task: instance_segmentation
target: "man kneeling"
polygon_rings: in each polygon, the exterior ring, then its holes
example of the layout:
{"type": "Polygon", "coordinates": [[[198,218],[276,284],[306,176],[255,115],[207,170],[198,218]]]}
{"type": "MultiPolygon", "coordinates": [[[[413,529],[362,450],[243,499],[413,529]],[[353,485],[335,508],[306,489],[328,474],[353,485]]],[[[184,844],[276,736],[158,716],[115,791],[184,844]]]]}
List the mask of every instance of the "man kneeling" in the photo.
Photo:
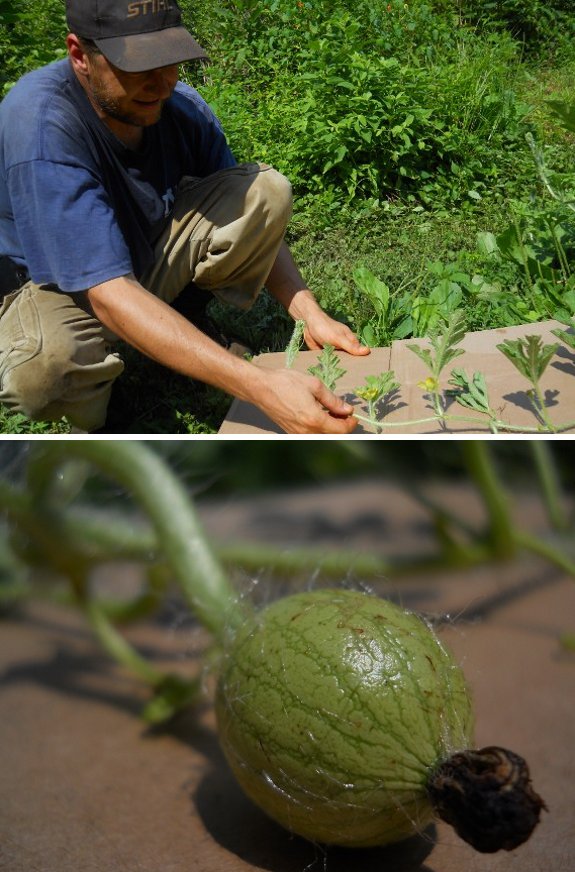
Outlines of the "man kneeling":
{"type": "Polygon", "coordinates": [[[162,365],[256,404],[288,433],[350,433],[356,425],[351,408],[316,379],[296,372],[265,370],[233,355],[171,307],[180,294],[200,289],[247,310],[264,286],[295,319],[306,321],[305,340],[312,350],[329,344],[353,354],[369,353],[348,328],[324,314],[304,282],[284,240],[292,204],[290,183],[271,167],[258,163],[236,164],[220,124],[198,92],[178,80],[178,64],[206,56],[203,50],[183,26],[177,3],[134,4],[118,0],[67,0],[67,58],[23,76],[0,105],[0,290],[4,293],[0,314],[0,402],[35,419],[56,420],[65,417],[74,427],[93,432],[104,425],[113,382],[124,368],[113,342],[122,339],[162,365]]]}

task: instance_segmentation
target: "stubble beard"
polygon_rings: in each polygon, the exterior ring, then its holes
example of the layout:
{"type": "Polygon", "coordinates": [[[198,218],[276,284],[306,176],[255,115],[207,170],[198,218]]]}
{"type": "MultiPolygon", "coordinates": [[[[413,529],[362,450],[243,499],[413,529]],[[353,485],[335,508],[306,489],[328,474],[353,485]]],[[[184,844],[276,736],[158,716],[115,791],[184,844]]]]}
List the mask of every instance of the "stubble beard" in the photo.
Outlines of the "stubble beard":
{"type": "Polygon", "coordinates": [[[145,121],[134,114],[127,113],[120,108],[119,101],[111,95],[105,84],[97,77],[93,77],[89,83],[89,91],[92,101],[105,116],[119,122],[138,128],[143,128],[159,121],[165,100],[162,102],[156,117],[149,121],[145,121]]]}

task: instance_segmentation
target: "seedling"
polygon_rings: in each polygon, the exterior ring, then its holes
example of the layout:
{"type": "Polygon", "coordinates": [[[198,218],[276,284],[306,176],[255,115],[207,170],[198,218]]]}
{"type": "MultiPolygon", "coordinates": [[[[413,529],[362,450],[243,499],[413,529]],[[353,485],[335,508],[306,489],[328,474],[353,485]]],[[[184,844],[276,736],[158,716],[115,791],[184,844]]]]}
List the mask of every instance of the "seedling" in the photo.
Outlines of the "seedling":
{"type": "Polygon", "coordinates": [[[286,368],[291,368],[300,350],[305,328],[305,320],[297,320],[295,323],[291,338],[286,348],[286,368]]]}
{"type": "MultiPolygon", "coordinates": [[[[485,376],[479,371],[470,375],[462,368],[452,368],[447,388],[442,387],[441,380],[445,368],[465,352],[459,346],[465,337],[465,320],[461,310],[456,310],[449,319],[442,322],[443,328],[430,335],[428,348],[412,343],[406,346],[424,362],[430,374],[417,384],[428,395],[433,415],[422,419],[398,422],[383,421],[382,400],[401,389],[393,371],[385,371],[377,375],[368,375],[363,385],[354,389],[355,395],[367,404],[367,416],[357,412],[355,417],[369,425],[378,432],[387,428],[437,422],[441,424],[456,422],[488,427],[493,434],[500,431],[532,433],[544,432],[553,433],[573,429],[575,422],[559,426],[555,425],[548,414],[548,402],[541,387],[541,379],[551,360],[560,347],[560,343],[544,344],[539,336],[531,335],[515,340],[506,340],[496,346],[529,383],[530,387],[525,392],[539,421],[539,427],[513,425],[502,420],[491,405],[485,376]],[[449,411],[450,400],[467,409],[484,417],[457,415],[449,411]]],[[[333,346],[327,344],[318,357],[317,364],[308,368],[309,373],[318,377],[331,391],[335,390],[339,381],[346,373],[333,346]]],[[[570,348],[575,349],[575,291],[565,294],[565,305],[570,309],[558,311],[558,317],[570,330],[555,329],[551,331],[570,348]]],[[[286,366],[292,366],[299,350],[305,323],[297,322],[286,352],[286,366]]]]}
{"type": "MultiPolygon", "coordinates": [[[[355,389],[355,394],[367,403],[367,416],[357,412],[355,417],[369,425],[378,432],[387,428],[432,423],[446,424],[459,422],[482,427],[486,424],[492,432],[554,433],[575,428],[575,421],[559,426],[555,425],[548,414],[547,403],[540,381],[551,360],[559,348],[559,343],[544,344],[539,336],[531,335],[515,340],[508,340],[496,346],[527,380],[530,386],[526,392],[540,425],[534,427],[514,425],[501,419],[498,412],[491,406],[485,377],[480,371],[470,375],[461,368],[452,368],[447,388],[442,387],[441,380],[444,369],[465,351],[458,346],[465,336],[465,324],[462,312],[457,309],[443,329],[429,338],[429,348],[410,343],[407,347],[425,363],[430,374],[417,384],[428,396],[433,414],[429,417],[399,422],[384,421],[379,414],[381,400],[401,388],[393,371],[367,376],[364,385],[355,389]],[[449,411],[450,399],[469,411],[478,412],[482,417],[455,414],[449,411]]],[[[340,366],[340,359],[331,346],[326,346],[318,360],[318,364],[307,371],[319,377],[332,391],[345,371],[340,366]]],[[[556,330],[555,334],[571,348],[575,348],[575,337],[566,331],[556,330]]],[[[566,324],[575,328],[575,316],[566,324]]]]}
{"type": "Polygon", "coordinates": [[[564,343],[572,349],[575,350],[575,316],[570,318],[570,322],[567,322],[571,328],[571,332],[568,332],[559,328],[552,330],[552,333],[562,340],[564,343]]]}
{"type": "Polygon", "coordinates": [[[532,384],[532,390],[527,392],[536,412],[541,418],[550,432],[555,432],[555,428],[547,415],[545,399],[540,387],[540,380],[551,359],[559,347],[559,343],[544,346],[540,337],[531,335],[523,339],[515,340],[508,340],[496,346],[518,370],[532,384]]]}
{"type": "Polygon", "coordinates": [[[318,363],[308,368],[309,373],[319,378],[326,386],[329,390],[333,391],[340,380],[347,371],[340,366],[340,359],[332,345],[326,345],[322,350],[318,358],[318,363]]]}
{"type": "Polygon", "coordinates": [[[571,349],[575,350],[575,290],[570,290],[564,296],[563,301],[565,308],[561,308],[556,314],[556,318],[566,326],[569,330],[564,330],[560,328],[552,330],[552,333],[571,349]]]}
{"type": "Polygon", "coordinates": [[[448,392],[449,395],[454,397],[461,405],[465,407],[481,413],[490,415],[491,411],[489,402],[487,385],[483,374],[478,372],[474,373],[471,377],[463,369],[454,369],[451,373],[451,378],[449,384],[454,385],[454,390],[448,392]]]}
{"type": "Polygon", "coordinates": [[[443,419],[445,412],[445,407],[443,395],[440,386],[440,377],[443,369],[457,357],[464,353],[462,349],[456,347],[465,335],[465,325],[462,313],[458,310],[454,314],[450,322],[445,324],[444,332],[432,335],[430,339],[431,349],[425,348],[412,344],[406,346],[420,357],[429,369],[430,375],[424,382],[420,382],[419,386],[428,391],[432,399],[433,406],[438,417],[443,419]]]}
{"type": "Polygon", "coordinates": [[[370,375],[366,377],[364,385],[355,389],[355,394],[368,403],[368,413],[370,418],[376,418],[380,404],[390,395],[399,390],[400,386],[396,380],[394,371],[385,371],[378,376],[370,375]]]}

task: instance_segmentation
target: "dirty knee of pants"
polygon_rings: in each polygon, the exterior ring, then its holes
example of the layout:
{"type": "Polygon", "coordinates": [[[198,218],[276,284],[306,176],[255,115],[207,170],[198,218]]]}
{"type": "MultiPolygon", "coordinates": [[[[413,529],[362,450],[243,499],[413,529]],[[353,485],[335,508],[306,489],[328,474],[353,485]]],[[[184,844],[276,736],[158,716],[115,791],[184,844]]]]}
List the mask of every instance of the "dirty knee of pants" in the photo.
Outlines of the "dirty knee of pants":
{"type": "Polygon", "coordinates": [[[65,417],[73,424],[88,431],[99,428],[105,423],[107,407],[113,382],[123,370],[123,363],[117,354],[111,352],[98,321],[79,307],[72,297],[56,290],[28,283],[2,312],[0,320],[0,402],[32,419],[52,421],[65,417]]]}

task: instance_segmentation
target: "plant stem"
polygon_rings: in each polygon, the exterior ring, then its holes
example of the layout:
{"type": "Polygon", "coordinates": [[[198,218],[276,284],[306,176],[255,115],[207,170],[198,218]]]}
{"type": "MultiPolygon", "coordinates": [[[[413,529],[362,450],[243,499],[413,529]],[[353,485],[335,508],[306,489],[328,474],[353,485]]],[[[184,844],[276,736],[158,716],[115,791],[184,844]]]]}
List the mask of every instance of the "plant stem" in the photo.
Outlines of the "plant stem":
{"type": "MultiPolygon", "coordinates": [[[[445,410],[442,406],[442,393],[438,387],[432,392],[432,405],[435,411],[437,419],[443,423],[445,422],[446,415],[445,410]]],[[[439,374],[438,373],[436,380],[437,386],[438,382],[439,374]]]]}
{"type": "Polygon", "coordinates": [[[71,458],[87,460],[131,492],[150,518],[156,531],[158,540],[189,604],[202,624],[221,640],[229,625],[234,625],[240,618],[236,606],[237,598],[222,567],[210,548],[188,494],[166,464],[141,441],[99,441],[83,440],[66,443],[46,442],[32,452],[29,461],[34,467],[32,474],[37,482],[49,477],[71,458]]]}
{"type": "Polygon", "coordinates": [[[30,493],[24,492],[0,478],[0,509],[5,512],[11,523],[15,550],[29,562],[34,563],[40,559],[46,565],[72,579],[80,576],[86,567],[86,561],[81,549],[76,547],[76,540],[62,537],[56,518],[53,513],[35,501],[30,493]]]}
{"type": "MultiPolygon", "coordinates": [[[[354,412],[354,417],[358,420],[367,424],[379,430],[411,426],[430,423],[468,423],[475,424],[481,427],[485,427],[485,420],[477,417],[444,413],[423,418],[410,420],[389,422],[380,420],[354,412]]],[[[542,426],[534,427],[519,425],[513,425],[498,419],[490,419],[490,425],[497,431],[504,431],[512,433],[518,433],[538,435],[544,432],[542,426]]],[[[575,428],[575,420],[557,427],[551,424],[548,428],[554,433],[566,432],[575,428]]]]}
{"type": "Polygon", "coordinates": [[[374,554],[345,551],[332,551],[328,553],[316,548],[298,548],[288,551],[280,551],[273,546],[255,545],[244,546],[233,543],[219,547],[218,552],[223,561],[253,572],[270,571],[276,575],[291,576],[299,572],[310,572],[340,580],[351,572],[354,577],[371,578],[394,578],[418,572],[424,573],[444,569],[450,566],[475,565],[490,559],[490,554],[486,548],[475,544],[462,547],[450,553],[436,551],[415,556],[411,554],[402,555],[392,558],[384,558],[374,554]]]}
{"type": "Polygon", "coordinates": [[[575,561],[563,552],[558,550],[555,546],[533,535],[517,529],[514,533],[514,538],[517,545],[544,558],[575,577],[575,561]]]}
{"type": "Polygon", "coordinates": [[[47,505],[60,507],[72,501],[81,491],[84,486],[89,474],[89,464],[83,461],[71,461],[60,467],[57,475],[43,475],[35,464],[28,465],[27,476],[28,489],[33,493],[35,500],[47,505]]]}
{"type": "Polygon", "coordinates": [[[512,556],[515,550],[514,530],[508,507],[505,491],[501,486],[494,466],[491,448],[484,441],[464,441],[461,446],[462,453],[469,473],[474,481],[482,497],[489,518],[489,537],[492,543],[496,556],[506,559],[512,556]]]}
{"type": "Polygon", "coordinates": [[[534,403],[536,412],[541,418],[547,430],[552,433],[558,432],[547,414],[547,410],[544,397],[543,395],[538,381],[534,381],[533,386],[537,402],[534,403]]]}
{"type": "Polygon", "coordinates": [[[22,490],[0,477],[0,511],[5,513],[12,526],[26,533],[32,541],[38,542],[44,551],[60,555],[74,542],[75,554],[80,553],[88,561],[97,562],[103,560],[140,558],[154,556],[149,553],[158,551],[157,540],[149,526],[137,519],[127,520],[124,515],[116,517],[108,512],[105,516],[100,512],[75,506],[73,511],[50,505],[50,511],[38,513],[39,495],[22,490]]]}
{"type": "MultiPolygon", "coordinates": [[[[69,542],[75,542],[75,550],[64,566],[68,576],[73,562],[73,571],[78,572],[78,554],[83,567],[110,561],[127,560],[143,561],[159,571],[167,568],[156,535],[151,527],[139,519],[128,520],[122,516],[112,516],[79,507],[69,510],[52,511],[42,524],[38,522],[26,496],[18,492],[16,501],[11,487],[6,491],[0,478],[0,510],[4,510],[15,524],[27,530],[33,541],[39,532],[42,538],[39,554],[45,565],[44,539],[48,544],[56,542],[59,564],[69,542]]],[[[416,558],[411,555],[388,559],[378,555],[347,550],[329,550],[309,548],[295,548],[288,551],[256,543],[214,542],[210,546],[222,564],[252,572],[267,570],[279,575],[288,576],[298,572],[320,572],[323,576],[341,579],[349,570],[360,577],[394,576],[448,565],[445,558],[433,553],[416,558]]],[[[469,553],[469,562],[480,562],[490,555],[477,548],[474,553],[469,553]]],[[[469,535],[470,531],[460,518],[450,517],[450,523],[460,525],[469,535]]],[[[116,606],[117,613],[130,612],[130,607],[116,606]]],[[[428,501],[424,504],[434,512],[437,508],[428,501]]],[[[53,569],[60,570],[60,565],[54,565],[53,569]]],[[[439,509],[443,516],[446,510],[439,509]]]]}
{"type": "Polygon", "coordinates": [[[549,520],[555,530],[565,530],[568,526],[566,514],[563,507],[561,487],[553,454],[547,442],[540,440],[533,440],[530,445],[549,520]]]}
{"type": "Polygon", "coordinates": [[[155,686],[164,678],[163,674],[152,667],[145,658],[141,657],[137,652],[113,626],[101,605],[92,599],[87,599],[82,603],[82,607],[95,634],[106,651],[117,661],[140,677],[147,684],[155,686]]]}

